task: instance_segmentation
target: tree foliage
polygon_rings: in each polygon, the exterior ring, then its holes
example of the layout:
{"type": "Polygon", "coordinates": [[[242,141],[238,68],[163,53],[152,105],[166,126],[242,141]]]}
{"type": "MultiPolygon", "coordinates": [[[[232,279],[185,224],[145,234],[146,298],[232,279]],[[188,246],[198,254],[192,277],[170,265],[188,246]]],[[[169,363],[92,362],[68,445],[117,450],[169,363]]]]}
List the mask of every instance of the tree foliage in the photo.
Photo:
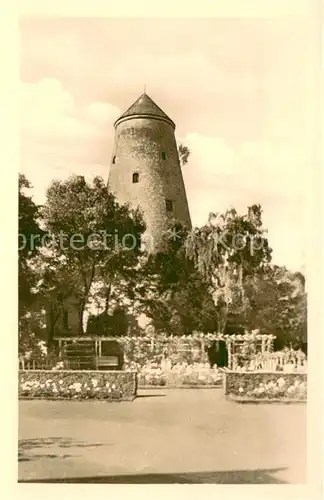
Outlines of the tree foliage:
{"type": "Polygon", "coordinates": [[[173,220],[166,232],[166,244],[163,250],[148,256],[141,266],[133,284],[134,298],[137,304],[137,311],[144,313],[151,319],[156,331],[161,331],[176,335],[189,334],[196,330],[201,331],[214,331],[217,324],[215,320],[216,314],[215,307],[208,291],[192,260],[187,257],[185,249],[185,242],[189,231],[179,221],[173,220]]]}
{"type": "Polygon", "coordinates": [[[262,224],[262,211],[260,205],[254,205],[248,208],[247,214],[239,215],[234,208],[228,210],[223,214],[210,214],[208,223],[201,228],[195,228],[188,236],[186,243],[186,252],[188,257],[194,261],[196,267],[208,289],[212,297],[217,310],[218,318],[218,329],[222,334],[225,330],[229,315],[232,309],[239,310],[244,309],[246,301],[243,284],[246,277],[261,273],[263,269],[269,262],[271,258],[271,251],[262,224]]]}
{"type": "Polygon", "coordinates": [[[188,147],[182,144],[179,144],[178,151],[181,166],[187,165],[190,154],[190,151],[188,147]]]}
{"type": "MultiPolygon", "coordinates": [[[[54,181],[48,190],[46,203],[42,211],[45,226],[51,239],[51,255],[63,273],[67,272],[70,278],[63,279],[62,283],[69,281],[72,295],[78,299],[78,330],[75,334],[83,332],[84,314],[94,283],[98,285],[98,293],[107,294],[111,283],[119,275],[126,275],[134,268],[141,253],[140,248],[140,238],[145,228],[140,212],[132,210],[126,205],[119,205],[112,194],[108,191],[102,179],[96,177],[91,184],[87,184],[84,178],[79,176],[74,176],[65,181],[54,181]]],[[[62,287],[54,287],[56,298],[56,302],[60,300],[57,292],[62,287]]]]}
{"type": "Polygon", "coordinates": [[[262,276],[249,276],[246,280],[244,285],[247,302],[246,308],[239,314],[237,319],[248,328],[257,328],[266,333],[270,333],[276,335],[275,347],[279,349],[290,344],[294,348],[301,348],[307,341],[307,295],[304,288],[305,280],[301,273],[295,273],[291,272],[284,267],[274,266],[268,266],[262,276]]]}
{"type": "Polygon", "coordinates": [[[38,253],[43,233],[39,225],[39,211],[40,207],[35,204],[28,192],[32,186],[23,174],[19,174],[19,204],[18,208],[19,212],[18,231],[18,258],[19,296],[19,319],[23,317],[31,306],[36,297],[33,291],[37,278],[37,274],[32,264],[34,259],[38,253]]]}
{"type": "Polygon", "coordinates": [[[133,315],[128,312],[125,306],[118,305],[113,308],[111,313],[104,312],[100,314],[90,316],[87,323],[87,334],[94,335],[101,335],[114,336],[118,337],[132,333],[132,335],[140,333],[140,329],[136,320],[133,315]]]}
{"type": "MultiPolygon", "coordinates": [[[[263,332],[277,335],[277,348],[290,344],[297,347],[306,339],[307,301],[302,275],[289,272],[286,268],[270,265],[271,251],[262,222],[262,211],[260,205],[252,205],[242,216],[232,208],[221,214],[210,214],[208,224],[190,231],[178,221],[172,220],[166,232],[164,249],[154,254],[145,254],[140,247],[140,240],[145,228],[141,213],[125,205],[119,205],[102,180],[96,177],[90,185],[83,177],[75,176],[65,181],[54,181],[49,187],[45,205],[39,208],[28,194],[30,184],[24,176],[19,177],[19,343],[22,350],[27,349],[46,334],[49,346],[56,334],[83,334],[84,313],[93,303],[99,314],[90,316],[87,327],[87,333],[122,335],[139,331],[134,316],[144,313],[150,318],[156,330],[179,335],[195,332],[230,332],[229,325],[238,325],[249,330],[258,328],[263,332]],[[76,331],[63,323],[71,303],[75,308],[78,319],[76,331]]],[[[180,163],[186,164],[190,152],[185,146],[179,145],[180,163]]]]}

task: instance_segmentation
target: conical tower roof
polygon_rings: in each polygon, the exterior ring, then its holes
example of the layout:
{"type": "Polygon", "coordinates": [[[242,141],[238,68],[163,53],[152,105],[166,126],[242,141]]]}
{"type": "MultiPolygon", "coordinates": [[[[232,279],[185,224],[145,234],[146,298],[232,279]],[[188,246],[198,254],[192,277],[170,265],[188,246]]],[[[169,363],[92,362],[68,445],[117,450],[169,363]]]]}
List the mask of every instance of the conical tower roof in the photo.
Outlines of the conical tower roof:
{"type": "Polygon", "coordinates": [[[167,121],[174,127],[176,127],[174,123],[163,111],[145,92],[115,121],[115,127],[118,123],[118,122],[137,117],[145,117],[158,119],[162,119],[163,121],[167,121]]]}

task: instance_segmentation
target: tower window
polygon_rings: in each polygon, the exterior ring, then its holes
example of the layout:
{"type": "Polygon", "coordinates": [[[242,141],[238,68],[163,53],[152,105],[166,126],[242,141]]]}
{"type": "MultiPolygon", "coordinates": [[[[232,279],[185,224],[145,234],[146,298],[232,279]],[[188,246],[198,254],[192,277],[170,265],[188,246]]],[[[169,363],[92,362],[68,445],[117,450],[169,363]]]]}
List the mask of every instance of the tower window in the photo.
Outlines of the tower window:
{"type": "Polygon", "coordinates": [[[167,199],[165,200],[166,206],[166,211],[168,212],[172,212],[173,210],[173,204],[172,200],[167,199]]]}
{"type": "Polygon", "coordinates": [[[133,183],[138,183],[139,181],[139,174],[137,173],[133,173],[132,180],[133,183]]]}
{"type": "Polygon", "coordinates": [[[162,152],[161,154],[162,156],[162,160],[166,160],[166,152],[162,152]]]}
{"type": "Polygon", "coordinates": [[[116,156],[113,156],[112,163],[115,164],[116,162],[116,156]]]}

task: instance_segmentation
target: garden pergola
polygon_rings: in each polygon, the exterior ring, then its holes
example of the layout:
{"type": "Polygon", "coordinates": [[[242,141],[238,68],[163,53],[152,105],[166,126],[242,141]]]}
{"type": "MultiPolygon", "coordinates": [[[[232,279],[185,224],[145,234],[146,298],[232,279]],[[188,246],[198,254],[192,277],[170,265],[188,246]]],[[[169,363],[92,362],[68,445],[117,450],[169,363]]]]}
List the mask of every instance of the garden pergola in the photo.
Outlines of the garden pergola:
{"type": "Polygon", "coordinates": [[[116,355],[111,356],[104,352],[106,347],[109,343],[118,341],[122,346],[126,341],[148,342],[153,350],[155,343],[169,344],[174,342],[187,345],[189,349],[193,348],[193,344],[200,345],[200,349],[203,354],[207,345],[215,341],[221,341],[225,342],[228,354],[228,367],[231,369],[235,367],[235,356],[241,352],[246,347],[250,346],[254,354],[262,354],[272,352],[275,335],[263,334],[256,332],[242,334],[232,334],[232,335],[216,333],[195,333],[188,335],[177,336],[161,334],[156,334],[140,336],[125,336],[121,337],[111,336],[83,336],[57,337],[54,339],[58,342],[59,350],[59,356],[62,358],[72,344],[78,344],[82,349],[82,346],[89,348],[89,344],[93,346],[92,352],[95,357],[97,366],[107,363],[107,365],[116,363],[112,358],[116,355]]]}

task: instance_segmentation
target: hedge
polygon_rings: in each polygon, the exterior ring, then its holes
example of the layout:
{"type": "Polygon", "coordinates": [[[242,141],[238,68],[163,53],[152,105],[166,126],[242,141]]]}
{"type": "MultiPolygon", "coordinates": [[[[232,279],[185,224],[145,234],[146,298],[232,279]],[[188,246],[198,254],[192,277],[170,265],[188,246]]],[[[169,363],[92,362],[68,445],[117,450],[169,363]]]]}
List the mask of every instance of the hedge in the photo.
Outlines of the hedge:
{"type": "Polygon", "coordinates": [[[77,400],[91,399],[113,401],[131,401],[136,397],[137,391],[137,373],[132,371],[103,371],[63,370],[19,370],[19,384],[18,393],[19,399],[54,399],[77,400]]]}

